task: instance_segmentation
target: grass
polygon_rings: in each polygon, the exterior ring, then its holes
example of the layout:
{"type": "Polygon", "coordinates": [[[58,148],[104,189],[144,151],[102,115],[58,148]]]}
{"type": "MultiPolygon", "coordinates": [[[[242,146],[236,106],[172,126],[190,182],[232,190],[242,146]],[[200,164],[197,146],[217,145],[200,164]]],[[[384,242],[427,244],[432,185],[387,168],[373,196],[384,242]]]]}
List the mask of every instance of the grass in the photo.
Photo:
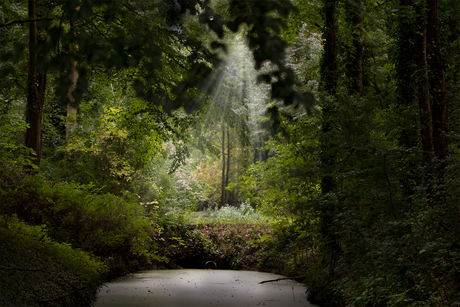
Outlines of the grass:
{"type": "Polygon", "coordinates": [[[187,217],[187,221],[190,223],[200,224],[203,223],[236,223],[240,222],[249,223],[270,223],[274,222],[273,218],[264,215],[257,210],[253,208],[249,203],[243,202],[239,208],[229,206],[220,208],[210,208],[200,212],[196,212],[190,213],[187,217]]]}

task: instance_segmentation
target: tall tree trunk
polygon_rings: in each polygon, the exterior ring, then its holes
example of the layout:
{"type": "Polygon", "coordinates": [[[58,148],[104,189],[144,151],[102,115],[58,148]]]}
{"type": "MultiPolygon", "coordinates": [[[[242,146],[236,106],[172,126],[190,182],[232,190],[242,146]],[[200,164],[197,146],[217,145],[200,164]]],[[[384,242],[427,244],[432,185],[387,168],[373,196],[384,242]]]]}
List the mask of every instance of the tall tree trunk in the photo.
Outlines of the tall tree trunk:
{"type": "Polygon", "coordinates": [[[429,185],[432,189],[432,195],[428,195],[431,205],[440,205],[446,201],[445,194],[445,169],[447,165],[447,141],[446,137],[447,129],[447,116],[446,93],[444,70],[444,65],[442,55],[440,33],[439,6],[439,0],[427,0],[426,6],[427,8],[427,39],[426,45],[428,64],[428,72],[429,89],[431,104],[433,144],[434,157],[433,174],[436,181],[429,185]]]}
{"type": "MultiPolygon", "coordinates": [[[[430,95],[428,75],[428,66],[426,54],[427,50],[427,36],[426,19],[423,12],[426,8],[418,6],[417,9],[417,24],[420,32],[417,36],[416,43],[417,89],[417,96],[418,100],[421,124],[421,136],[423,156],[424,166],[430,166],[433,156],[433,137],[432,112],[430,102],[430,95]]],[[[429,176],[432,172],[428,172],[429,176]]]]}
{"type": "MultiPolygon", "coordinates": [[[[408,17],[414,14],[412,0],[400,0],[399,7],[399,11],[400,13],[398,23],[396,65],[398,92],[401,105],[409,106],[413,105],[415,92],[414,77],[415,72],[414,68],[415,60],[414,54],[418,49],[414,43],[414,39],[417,35],[417,32],[413,25],[415,24],[416,20],[413,20],[408,17]]],[[[414,147],[415,143],[411,140],[409,145],[408,143],[406,147],[414,147]]]]}
{"type": "MultiPolygon", "coordinates": [[[[69,76],[69,82],[70,80],[67,96],[68,100],[67,107],[67,119],[65,136],[67,140],[69,136],[74,129],[76,125],[76,113],[77,115],[76,101],[73,94],[75,89],[76,84],[78,80],[78,72],[77,68],[78,62],[72,58],[73,53],[78,49],[77,45],[73,43],[69,45],[69,59],[70,63],[69,76]]],[[[75,26],[74,22],[71,22],[71,29],[72,37],[75,38],[75,26]]]]}
{"type": "MultiPolygon", "coordinates": [[[[320,159],[323,173],[321,183],[321,189],[324,199],[319,207],[320,221],[320,232],[331,255],[329,261],[329,275],[334,275],[335,266],[340,250],[339,240],[335,230],[335,200],[332,196],[337,188],[337,184],[333,175],[333,171],[335,164],[335,158],[337,150],[337,145],[331,136],[333,132],[334,109],[330,102],[326,101],[323,106],[322,113],[322,139],[320,159]]],[[[331,95],[335,95],[337,87],[336,39],[335,20],[336,0],[324,0],[325,26],[323,36],[325,43],[321,69],[321,82],[324,90],[331,95]]]]}
{"type": "Polygon", "coordinates": [[[73,96],[73,92],[75,89],[75,85],[78,79],[77,61],[73,60],[71,62],[71,66],[69,75],[70,83],[68,91],[68,95],[67,112],[66,132],[65,135],[67,140],[71,133],[74,129],[76,125],[76,121],[77,109],[75,105],[75,100],[73,96]]]}
{"type": "Polygon", "coordinates": [[[336,35],[335,18],[336,0],[324,0],[324,4],[325,26],[323,36],[325,43],[323,57],[321,65],[321,79],[323,88],[331,95],[335,94],[337,86],[337,70],[336,47],[336,35]]]}
{"type": "MultiPolygon", "coordinates": [[[[230,164],[230,153],[231,149],[230,136],[230,130],[228,124],[226,129],[227,133],[227,161],[226,166],[227,168],[226,172],[225,189],[229,184],[230,164]]],[[[225,198],[226,202],[226,203],[230,203],[229,195],[229,191],[225,190],[226,196],[225,198]]]]}
{"type": "MultiPolygon", "coordinates": [[[[460,52],[459,47],[457,43],[460,26],[460,13],[455,14],[448,14],[446,24],[447,22],[447,33],[444,44],[447,48],[444,60],[446,76],[446,103],[448,112],[447,116],[448,120],[448,130],[457,132],[458,133],[460,125],[460,110],[457,102],[460,95],[460,74],[459,76],[460,66],[459,60],[460,52]]],[[[460,2],[457,0],[449,0],[448,3],[453,9],[451,10],[455,12],[460,12],[460,2]]]]}
{"type": "Polygon", "coordinates": [[[225,126],[223,121],[222,123],[222,144],[221,148],[222,160],[222,174],[221,191],[222,195],[221,196],[221,203],[220,207],[224,206],[226,201],[225,196],[225,173],[226,167],[225,162],[226,164],[225,153],[225,126]]]}
{"type": "MultiPolygon", "coordinates": [[[[448,113],[449,124],[451,123],[450,119],[450,114],[452,114],[453,101],[457,97],[459,77],[458,72],[460,67],[460,63],[458,63],[459,51],[459,47],[456,43],[458,36],[460,32],[460,14],[459,13],[455,14],[449,14],[447,17],[447,29],[448,35],[446,35],[447,42],[444,46],[449,46],[447,49],[445,61],[446,75],[449,74],[449,84],[450,82],[454,83],[445,86],[450,90],[446,90],[446,94],[448,102],[448,107],[449,115],[448,113]]],[[[460,3],[456,0],[449,0],[448,2],[450,6],[456,8],[453,10],[460,13],[460,3]]]]}
{"type": "Polygon", "coordinates": [[[414,78],[416,74],[416,52],[420,51],[420,46],[416,44],[416,37],[419,37],[416,25],[417,21],[409,16],[415,16],[413,0],[400,0],[399,9],[400,13],[398,23],[397,46],[396,63],[398,94],[398,99],[399,113],[401,117],[401,133],[398,141],[401,146],[406,149],[411,149],[417,147],[417,123],[414,117],[412,108],[415,104],[416,83],[414,78]]]}
{"type": "Polygon", "coordinates": [[[397,96],[396,108],[400,131],[398,139],[398,144],[404,152],[401,158],[400,170],[404,175],[399,177],[399,181],[404,199],[409,206],[415,191],[415,187],[414,183],[419,181],[420,175],[415,171],[420,162],[407,152],[413,152],[419,145],[419,131],[420,120],[416,113],[418,87],[421,83],[417,81],[417,73],[421,72],[417,65],[418,56],[421,51],[421,47],[417,44],[420,37],[419,33],[418,24],[417,13],[415,9],[414,0],[400,0],[398,8],[399,15],[398,20],[396,41],[397,45],[395,57],[395,66],[397,74],[397,96]]]}
{"type": "Polygon", "coordinates": [[[346,74],[349,80],[350,85],[349,87],[351,91],[362,95],[364,90],[363,81],[363,54],[364,34],[363,7],[362,0],[346,1],[346,10],[348,18],[348,21],[352,29],[351,36],[352,43],[351,48],[347,48],[346,55],[347,55],[346,64],[346,74]]]}
{"type": "Polygon", "coordinates": [[[436,172],[439,177],[443,176],[447,155],[447,142],[446,138],[447,126],[447,117],[446,94],[444,70],[443,57],[442,59],[440,32],[439,7],[439,0],[427,0],[427,56],[429,59],[429,79],[432,115],[433,131],[433,140],[434,154],[437,159],[438,164],[436,168],[436,172]]]}
{"type": "MultiPolygon", "coordinates": [[[[27,99],[27,111],[26,120],[29,126],[26,132],[26,138],[25,145],[34,151],[34,156],[32,160],[35,165],[39,166],[41,160],[42,138],[42,114],[45,97],[46,81],[46,73],[38,71],[37,63],[40,59],[38,56],[38,50],[39,40],[37,30],[36,21],[29,23],[29,49],[27,99]]],[[[29,10],[28,15],[29,19],[35,20],[37,15],[35,0],[29,0],[28,5],[29,10]]]]}

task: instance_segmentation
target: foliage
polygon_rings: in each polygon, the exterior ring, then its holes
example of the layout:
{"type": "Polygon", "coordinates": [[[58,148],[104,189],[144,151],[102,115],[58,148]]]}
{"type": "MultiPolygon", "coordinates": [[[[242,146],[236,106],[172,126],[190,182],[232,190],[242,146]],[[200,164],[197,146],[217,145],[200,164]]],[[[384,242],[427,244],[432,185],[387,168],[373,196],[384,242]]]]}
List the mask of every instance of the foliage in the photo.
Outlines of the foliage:
{"type": "Polygon", "coordinates": [[[312,222],[307,219],[303,220],[300,219],[289,223],[280,222],[274,225],[273,230],[268,234],[260,238],[264,243],[264,247],[260,254],[259,268],[266,270],[275,271],[281,274],[289,276],[304,276],[308,282],[310,293],[315,291],[315,287],[319,286],[322,275],[317,261],[318,253],[318,246],[320,238],[317,232],[317,222],[312,222]]]}
{"type": "Polygon", "coordinates": [[[241,223],[220,223],[216,224],[212,223],[198,227],[203,234],[208,237],[215,246],[216,252],[213,258],[209,259],[216,263],[218,268],[228,268],[240,270],[243,269],[256,269],[260,259],[259,251],[264,248],[264,244],[261,238],[270,233],[270,224],[259,223],[259,224],[239,222],[241,223]]]}
{"type": "Polygon", "coordinates": [[[259,269],[258,264],[261,258],[260,252],[265,249],[265,243],[262,239],[272,232],[270,224],[249,222],[208,222],[190,223],[176,218],[171,220],[163,226],[164,233],[162,236],[164,252],[170,260],[168,267],[176,268],[178,266],[189,268],[236,269],[254,270],[259,269]]]}
{"type": "Polygon", "coordinates": [[[18,139],[21,132],[25,131],[27,126],[22,120],[14,119],[10,120],[6,118],[4,122],[0,117],[0,162],[3,163],[5,168],[15,169],[18,171],[25,167],[34,167],[30,160],[30,155],[31,151],[20,143],[18,139]]]}
{"type": "Polygon", "coordinates": [[[55,242],[47,233],[46,228],[39,226],[31,226],[21,221],[16,216],[9,217],[1,215],[0,220],[0,244],[2,252],[0,256],[1,263],[0,286],[2,294],[0,298],[0,306],[41,306],[45,304],[49,306],[76,306],[89,305],[96,300],[96,291],[102,280],[102,274],[107,271],[107,267],[101,262],[89,254],[77,249],[72,249],[69,244],[55,242]],[[68,293],[72,294],[62,299],[56,299],[68,293]],[[57,300],[46,303],[44,301],[53,299],[57,300]]]}
{"type": "Polygon", "coordinates": [[[216,223],[220,223],[224,224],[229,223],[252,223],[256,224],[263,223],[263,224],[273,222],[273,220],[270,216],[266,216],[257,210],[255,210],[248,202],[244,202],[238,207],[226,206],[221,208],[217,208],[217,206],[208,208],[203,211],[194,214],[189,215],[190,222],[199,224],[216,223]]]}
{"type": "MultiPolygon", "coordinates": [[[[147,106],[145,102],[134,99],[127,90],[119,89],[119,85],[123,80],[123,75],[119,79],[107,84],[105,80],[100,78],[91,95],[81,103],[75,123],[66,122],[67,132],[67,137],[61,146],[53,146],[54,155],[46,162],[52,176],[65,179],[70,176],[78,183],[87,184],[96,184],[108,192],[114,192],[120,189],[129,189],[129,182],[141,177],[140,169],[144,168],[159,151],[160,143],[164,134],[155,122],[155,115],[143,114],[147,106]],[[52,164],[59,164],[59,172],[57,168],[52,164]]],[[[48,125],[45,131],[49,134],[53,134],[52,130],[60,128],[53,125],[48,125]]],[[[58,126],[64,124],[58,122],[58,126]]]]}
{"type": "MultiPolygon", "coordinates": [[[[211,189],[207,183],[200,175],[196,167],[195,152],[192,152],[188,157],[184,157],[184,164],[180,165],[174,172],[171,172],[171,165],[175,164],[174,159],[177,148],[177,142],[170,142],[162,144],[165,155],[158,156],[150,163],[148,168],[142,170],[142,176],[132,181],[132,187],[139,196],[141,201],[146,207],[148,211],[153,210],[162,215],[166,214],[179,215],[197,210],[200,204],[205,201],[211,189]]],[[[178,140],[179,146],[185,145],[183,141],[178,140]]]]}
{"type": "MultiPolygon", "coordinates": [[[[443,306],[460,304],[459,181],[459,40],[460,11],[458,2],[449,0],[416,1],[296,0],[297,9],[287,0],[247,1],[177,1],[180,6],[174,12],[161,1],[71,1],[39,2],[40,53],[48,55],[38,65],[49,74],[44,111],[44,161],[40,170],[32,169],[28,150],[23,147],[25,79],[27,28],[25,2],[10,1],[0,4],[0,180],[1,214],[20,229],[34,229],[57,253],[72,255],[67,243],[101,258],[115,275],[148,265],[203,267],[214,262],[219,268],[252,269],[257,268],[304,276],[312,300],[325,305],[358,306],[443,306]],[[229,192],[240,207],[213,208],[222,193],[229,192]],[[75,119],[67,115],[65,108],[74,106],[67,95],[72,89],[78,106],[75,119]],[[77,62],[78,82],[72,86],[69,77],[73,61],[77,62]],[[446,137],[447,159],[433,146],[446,137]],[[12,218],[15,214],[31,224],[45,226],[28,226],[12,218]],[[437,31],[440,42],[427,37],[437,31]],[[355,83],[362,83],[362,90],[353,89],[355,83]],[[206,205],[205,212],[190,213],[206,205]],[[351,74],[353,67],[360,67],[357,75],[351,74]],[[227,171],[217,159],[227,162],[227,171]],[[225,51],[230,51],[224,66],[225,51]],[[435,121],[425,121],[427,114],[435,121]]],[[[38,236],[30,239],[10,231],[8,235],[41,251],[38,236]]],[[[96,272],[99,265],[94,261],[90,266],[96,272]]]]}
{"type": "Polygon", "coordinates": [[[245,198],[253,205],[263,210],[268,214],[286,218],[288,220],[294,216],[298,212],[296,208],[299,204],[304,204],[313,198],[318,192],[318,178],[314,171],[317,146],[316,141],[311,137],[315,132],[315,120],[307,117],[299,116],[293,121],[291,126],[285,128],[291,137],[288,143],[284,142],[279,138],[266,143],[266,149],[272,152],[272,156],[265,161],[253,164],[240,179],[240,194],[245,198]]]}
{"type": "Polygon", "coordinates": [[[49,234],[53,239],[94,254],[102,259],[109,266],[111,275],[118,275],[140,265],[148,263],[152,259],[165,260],[157,255],[157,244],[153,241],[154,229],[150,223],[144,216],[144,209],[133,196],[118,197],[111,194],[101,194],[94,186],[63,182],[51,184],[42,175],[28,176],[16,187],[0,192],[5,204],[2,208],[2,214],[14,214],[28,222],[37,225],[46,225],[49,234]]]}
{"type": "MultiPolygon", "coordinates": [[[[338,85],[332,96],[319,90],[316,96],[321,113],[320,122],[315,122],[316,115],[310,119],[311,125],[303,124],[298,113],[287,113],[284,122],[286,133],[283,137],[267,143],[273,154],[266,162],[253,164],[242,177],[242,194],[254,204],[288,218],[286,223],[278,228],[267,243],[270,247],[263,262],[268,266],[276,264],[279,270],[300,272],[306,279],[311,300],[326,305],[371,306],[417,306],[421,305],[440,306],[456,304],[458,300],[458,227],[454,225],[458,219],[458,199],[454,187],[458,185],[457,176],[451,170],[456,169],[458,162],[454,155],[450,159],[445,183],[440,178],[426,177],[430,170],[422,163],[422,149],[417,139],[421,132],[419,115],[416,105],[401,105],[401,93],[394,93],[399,81],[394,79],[398,68],[389,56],[395,33],[393,28],[382,31],[378,26],[396,16],[387,16],[381,7],[366,4],[374,19],[366,21],[366,51],[371,57],[366,60],[364,73],[367,84],[364,95],[350,94],[346,72],[339,71],[353,58],[346,56],[350,42],[347,33],[349,29],[341,10],[343,4],[339,0],[337,14],[337,52],[339,76],[338,85]],[[333,178],[333,189],[322,191],[319,184],[325,178],[333,178]],[[407,146],[406,137],[409,130],[416,131],[410,140],[412,147],[407,146]],[[329,228],[321,229],[321,223],[325,223],[326,217],[330,217],[329,228]],[[443,202],[440,191],[446,191],[448,201],[443,202]],[[328,245],[334,240],[338,245],[334,251],[328,245]],[[319,158],[326,153],[332,158],[328,161],[319,158]],[[429,202],[433,192],[437,201],[429,202]]],[[[456,142],[452,137],[449,149],[456,153],[456,142]]],[[[317,67],[313,60],[305,69],[317,67]]],[[[307,77],[315,76],[315,72],[307,71],[307,77]]],[[[398,51],[405,56],[411,55],[406,51],[398,51]]]]}

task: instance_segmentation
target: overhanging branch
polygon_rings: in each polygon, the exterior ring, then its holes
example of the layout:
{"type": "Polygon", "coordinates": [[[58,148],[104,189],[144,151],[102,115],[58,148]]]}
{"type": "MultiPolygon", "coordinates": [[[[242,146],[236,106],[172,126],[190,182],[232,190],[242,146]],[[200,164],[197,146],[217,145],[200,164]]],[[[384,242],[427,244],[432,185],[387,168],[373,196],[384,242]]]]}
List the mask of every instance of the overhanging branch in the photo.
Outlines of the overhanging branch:
{"type": "Polygon", "coordinates": [[[0,28],[3,28],[11,26],[15,24],[19,24],[33,22],[46,20],[50,21],[54,19],[50,18],[42,18],[40,19],[36,19],[22,20],[18,20],[14,21],[4,24],[0,24],[0,28]]]}

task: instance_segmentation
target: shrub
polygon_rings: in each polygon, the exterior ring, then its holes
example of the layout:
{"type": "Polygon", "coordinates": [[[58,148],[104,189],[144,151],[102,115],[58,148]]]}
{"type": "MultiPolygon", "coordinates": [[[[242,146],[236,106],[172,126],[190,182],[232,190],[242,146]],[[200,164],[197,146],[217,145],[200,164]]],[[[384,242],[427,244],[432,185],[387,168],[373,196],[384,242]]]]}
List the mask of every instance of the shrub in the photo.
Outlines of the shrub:
{"type": "Polygon", "coordinates": [[[0,216],[0,245],[1,249],[0,258],[0,272],[0,306],[87,306],[96,300],[97,287],[102,283],[101,274],[107,271],[107,267],[102,263],[89,254],[79,249],[73,249],[68,245],[55,242],[47,234],[43,226],[30,226],[15,217],[0,216]]]}
{"type": "Polygon", "coordinates": [[[115,196],[111,194],[101,194],[90,185],[81,185],[67,182],[51,183],[39,175],[25,177],[23,182],[12,189],[0,192],[7,205],[3,209],[3,213],[16,214],[26,221],[36,225],[46,225],[49,229],[49,235],[57,241],[77,247],[101,257],[109,266],[111,270],[111,275],[118,275],[148,263],[151,258],[161,259],[156,253],[156,244],[153,240],[153,228],[148,220],[144,215],[144,208],[132,198],[115,196]]]}
{"type": "Polygon", "coordinates": [[[163,227],[164,232],[161,237],[162,241],[163,249],[170,260],[169,267],[174,268],[178,267],[199,268],[237,269],[256,270],[261,259],[261,252],[265,247],[265,242],[261,239],[271,232],[271,225],[266,223],[241,222],[237,223],[210,222],[190,223],[183,219],[169,219],[163,227]]]}

